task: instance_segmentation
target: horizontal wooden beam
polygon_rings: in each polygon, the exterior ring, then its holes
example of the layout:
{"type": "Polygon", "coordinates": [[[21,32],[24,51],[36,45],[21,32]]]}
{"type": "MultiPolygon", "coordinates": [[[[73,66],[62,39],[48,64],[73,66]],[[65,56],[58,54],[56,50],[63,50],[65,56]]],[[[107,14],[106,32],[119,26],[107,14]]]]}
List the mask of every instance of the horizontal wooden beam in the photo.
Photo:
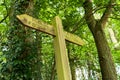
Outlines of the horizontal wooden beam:
{"type": "MultiPolygon", "coordinates": [[[[17,15],[17,17],[22,23],[23,24],[27,26],[28,27],[30,27],[34,29],[38,30],[42,32],[44,32],[51,35],[56,36],[55,34],[54,27],[53,26],[46,23],[40,20],[34,18],[26,14],[21,14],[23,15],[17,15]]],[[[84,43],[82,39],[76,35],[69,33],[65,31],[64,30],[65,39],[70,42],[74,43],[78,45],[83,45],[84,43]]]]}

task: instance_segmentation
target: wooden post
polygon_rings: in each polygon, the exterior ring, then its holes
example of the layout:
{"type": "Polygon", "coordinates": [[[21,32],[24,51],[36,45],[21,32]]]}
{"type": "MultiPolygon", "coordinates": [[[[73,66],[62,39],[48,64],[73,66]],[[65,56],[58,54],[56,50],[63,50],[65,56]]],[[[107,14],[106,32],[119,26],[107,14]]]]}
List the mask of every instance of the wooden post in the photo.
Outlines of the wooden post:
{"type": "Polygon", "coordinates": [[[69,64],[68,55],[66,49],[65,38],[63,28],[62,23],[59,17],[57,16],[56,16],[53,22],[54,29],[55,31],[56,37],[54,37],[55,52],[56,66],[57,70],[58,80],[72,80],[70,68],[69,64]]]}
{"type": "MultiPolygon", "coordinates": [[[[54,26],[48,24],[40,20],[34,18],[26,14],[21,14],[23,15],[17,15],[17,17],[22,23],[23,24],[27,26],[25,27],[29,27],[40,31],[51,35],[53,36],[57,36],[56,35],[54,31],[54,26]]],[[[76,35],[70,33],[66,31],[64,31],[65,39],[70,42],[74,43],[78,45],[84,45],[84,43],[82,39],[76,35]]]]}
{"type": "Polygon", "coordinates": [[[78,45],[83,45],[84,43],[78,36],[74,35],[63,30],[62,22],[58,16],[56,16],[53,22],[53,26],[46,23],[40,20],[38,20],[26,14],[21,14],[23,15],[17,15],[17,17],[22,23],[28,27],[38,30],[51,35],[54,36],[54,42],[55,52],[56,66],[57,70],[58,80],[72,80],[70,68],[69,64],[68,55],[66,50],[66,46],[65,41],[66,40],[70,42],[74,43],[78,45]]]}

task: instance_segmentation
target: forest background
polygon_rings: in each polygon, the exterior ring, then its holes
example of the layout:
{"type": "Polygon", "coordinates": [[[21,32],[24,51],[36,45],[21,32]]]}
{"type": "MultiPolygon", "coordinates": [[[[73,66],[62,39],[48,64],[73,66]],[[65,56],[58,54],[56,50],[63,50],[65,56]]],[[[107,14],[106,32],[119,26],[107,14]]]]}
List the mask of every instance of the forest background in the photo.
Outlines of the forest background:
{"type": "Polygon", "coordinates": [[[82,38],[82,40],[86,43],[82,46],[80,46],[70,43],[66,42],[69,59],[72,76],[72,80],[102,80],[100,79],[107,80],[119,80],[120,78],[120,1],[118,0],[60,0],[62,1],[56,0],[51,0],[53,1],[47,0],[0,0],[0,80],[57,80],[57,75],[55,65],[55,60],[53,42],[53,37],[49,35],[43,33],[26,27],[22,25],[18,19],[17,20],[16,15],[25,14],[25,13],[33,17],[41,20],[50,24],[54,17],[58,15],[62,20],[63,25],[64,29],[65,30],[72,33],[77,35],[82,38]]]}

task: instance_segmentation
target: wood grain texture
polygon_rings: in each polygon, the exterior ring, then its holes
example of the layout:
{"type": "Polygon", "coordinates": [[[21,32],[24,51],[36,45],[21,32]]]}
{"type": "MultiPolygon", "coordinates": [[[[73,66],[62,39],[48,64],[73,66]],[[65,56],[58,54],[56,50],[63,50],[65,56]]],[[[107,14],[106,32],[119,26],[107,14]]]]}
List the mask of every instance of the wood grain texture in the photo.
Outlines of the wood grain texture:
{"type": "MultiPolygon", "coordinates": [[[[44,32],[53,36],[57,36],[55,34],[54,27],[53,26],[46,23],[40,20],[38,20],[26,14],[21,14],[23,15],[17,15],[17,17],[22,23],[23,24],[27,26],[28,27],[38,30],[42,32],[44,32]]],[[[76,35],[69,33],[65,31],[64,30],[65,39],[68,41],[78,45],[84,45],[84,43],[82,39],[76,35]]]]}
{"type": "Polygon", "coordinates": [[[72,80],[70,68],[69,64],[68,55],[66,49],[65,38],[63,29],[61,20],[60,19],[58,16],[56,16],[53,22],[54,29],[55,31],[56,37],[54,37],[54,42],[55,52],[56,66],[57,70],[58,80],[72,80]]]}

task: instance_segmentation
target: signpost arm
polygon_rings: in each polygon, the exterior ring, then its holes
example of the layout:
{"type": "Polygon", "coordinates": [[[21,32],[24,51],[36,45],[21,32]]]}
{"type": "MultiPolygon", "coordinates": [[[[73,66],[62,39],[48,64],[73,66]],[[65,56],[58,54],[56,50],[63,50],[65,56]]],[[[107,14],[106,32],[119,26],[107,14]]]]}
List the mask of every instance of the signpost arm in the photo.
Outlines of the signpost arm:
{"type": "MultiPolygon", "coordinates": [[[[38,20],[26,14],[21,14],[23,15],[17,15],[17,17],[22,23],[23,24],[27,26],[28,27],[41,31],[51,35],[56,36],[55,33],[53,26],[46,23],[40,20],[38,20]]],[[[64,31],[65,39],[70,42],[74,43],[78,45],[84,45],[84,43],[82,39],[76,35],[72,34],[68,32],[64,31]]]]}
{"type": "Polygon", "coordinates": [[[65,38],[63,29],[61,20],[60,19],[58,16],[56,16],[53,22],[54,29],[55,31],[56,37],[54,37],[55,52],[56,66],[57,70],[58,80],[72,80],[70,68],[69,64],[68,55],[66,49],[65,38]]]}
{"type": "Polygon", "coordinates": [[[55,51],[56,65],[58,77],[58,80],[72,80],[70,68],[69,64],[68,55],[66,49],[65,39],[70,42],[80,45],[83,45],[84,43],[78,36],[74,35],[63,30],[62,23],[62,22],[58,16],[56,17],[55,18],[53,22],[53,25],[48,25],[50,24],[45,23],[42,21],[36,19],[26,14],[21,14],[23,15],[17,15],[17,18],[25,25],[32,28],[46,33],[54,36],[54,43],[55,51]]]}

